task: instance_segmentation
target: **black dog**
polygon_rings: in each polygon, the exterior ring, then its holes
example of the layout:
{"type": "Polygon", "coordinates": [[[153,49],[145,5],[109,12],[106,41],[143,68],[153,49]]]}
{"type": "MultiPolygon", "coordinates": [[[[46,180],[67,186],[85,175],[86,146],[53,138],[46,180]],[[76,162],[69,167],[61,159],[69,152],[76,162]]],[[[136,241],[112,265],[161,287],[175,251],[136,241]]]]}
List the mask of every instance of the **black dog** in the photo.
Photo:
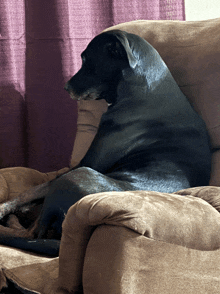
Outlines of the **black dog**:
{"type": "Polygon", "coordinates": [[[100,192],[138,190],[148,190],[165,192],[169,193],[193,186],[208,185],[210,173],[211,157],[205,124],[189,103],[178,87],[167,67],[155,49],[143,39],[135,35],[120,31],[110,31],[101,34],[94,38],[82,54],[82,67],[76,75],[72,77],[65,87],[73,99],[105,99],[110,105],[107,112],[103,115],[98,132],[90,148],[78,167],[50,182],[37,187],[38,191],[36,198],[45,198],[35,234],[36,239],[34,242],[19,238],[5,238],[1,243],[17,247],[54,255],[58,254],[59,242],[55,240],[45,239],[52,230],[55,234],[55,239],[59,239],[61,235],[61,226],[68,208],[85,195],[100,192]]]}

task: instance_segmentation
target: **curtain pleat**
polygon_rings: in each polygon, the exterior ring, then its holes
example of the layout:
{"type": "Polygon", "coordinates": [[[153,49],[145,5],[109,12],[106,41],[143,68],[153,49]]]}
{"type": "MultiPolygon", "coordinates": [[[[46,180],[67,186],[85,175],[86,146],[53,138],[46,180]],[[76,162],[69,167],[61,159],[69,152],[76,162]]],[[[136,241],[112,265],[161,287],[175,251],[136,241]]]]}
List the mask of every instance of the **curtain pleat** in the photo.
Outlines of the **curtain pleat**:
{"type": "Polygon", "coordinates": [[[49,1],[41,0],[36,1],[22,0],[0,0],[0,167],[13,166],[27,166],[45,172],[68,166],[76,132],[77,109],[76,104],[69,96],[64,89],[64,84],[81,66],[80,55],[92,38],[106,28],[116,24],[138,19],[166,19],[185,20],[184,0],[79,0],[53,0],[49,1]]]}
{"type": "Polygon", "coordinates": [[[14,6],[14,1],[0,1],[0,167],[18,165],[23,166],[26,164],[25,155],[25,147],[27,142],[25,128],[25,102],[24,98],[25,88],[25,50],[26,46],[25,35],[24,16],[25,14],[24,1],[18,0],[14,6]]]}
{"type": "MultiPolygon", "coordinates": [[[[26,71],[26,93],[25,97],[26,101],[27,111],[28,166],[42,171],[55,170],[69,165],[69,161],[74,142],[74,138],[76,131],[76,122],[77,114],[75,101],[71,100],[68,94],[64,89],[64,85],[70,74],[64,75],[64,66],[69,67],[68,63],[71,62],[69,47],[69,39],[66,43],[65,33],[68,29],[68,27],[61,23],[59,9],[63,8],[61,11],[67,12],[67,6],[58,5],[58,1],[47,1],[40,0],[36,1],[26,1],[26,61],[25,65],[26,71]]],[[[69,18],[67,13],[66,18],[69,18]]],[[[65,14],[63,18],[65,21],[65,14]]]]}

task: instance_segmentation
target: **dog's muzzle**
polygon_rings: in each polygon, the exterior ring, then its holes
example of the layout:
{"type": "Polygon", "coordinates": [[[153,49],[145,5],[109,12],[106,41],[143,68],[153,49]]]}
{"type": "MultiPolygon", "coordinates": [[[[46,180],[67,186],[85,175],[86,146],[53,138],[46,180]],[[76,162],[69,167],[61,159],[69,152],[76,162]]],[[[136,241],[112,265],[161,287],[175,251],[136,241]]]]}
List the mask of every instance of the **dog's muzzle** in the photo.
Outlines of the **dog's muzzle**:
{"type": "Polygon", "coordinates": [[[99,94],[97,90],[95,89],[89,89],[83,93],[82,94],[78,94],[74,91],[68,81],[65,85],[64,89],[67,90],[70,95],[70,97],[74,100],[80,101],[81,100],[95,100],[99,98],[99,94]]]}
{"type": "Polygon", "coordinates": [[[78,100],[78,101],[82,99],[81,96],[76,94],[73,90],[69,84],[69,83],[68,81],[65,85],[64,89],[69,93],[71,98],[74,100],[78,100]]]}

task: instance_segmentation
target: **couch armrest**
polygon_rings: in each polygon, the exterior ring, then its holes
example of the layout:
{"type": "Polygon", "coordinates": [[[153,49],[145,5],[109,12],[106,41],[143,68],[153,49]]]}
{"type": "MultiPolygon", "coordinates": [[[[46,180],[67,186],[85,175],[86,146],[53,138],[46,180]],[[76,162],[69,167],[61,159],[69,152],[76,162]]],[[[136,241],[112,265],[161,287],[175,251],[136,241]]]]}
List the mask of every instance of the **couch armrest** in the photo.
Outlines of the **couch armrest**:
{"type": "Polygon", "coordinates": [[[84,263],[83,274],[83,286],[84,294],[94,293],[117,294],[156,294],[160,293],[167,294],[173,294],[198,293],[202,294],[211,293],[219,293],[220,281],[220,250],[212,251],[205,251],[193,250],[185,247],[150,239],[124,227],[102,225],[97,228],[91,237],[87,247],[84,263]]]}
{"type": "MultiPolygon", "coordinates": [[[[108,225],[126,228],[130,232],[135,232],[137,238],[142,237],[150,242],[157,240],[162,247],[166,244],[173,245],[169,248],[183,248],[188,249],[182,254],[193,254],[190,252],[213,252],[212,256],[214,261],[215,252],[220,252],[220,237],[219,233],[220,223],[220,213],[202,199],[186,196],[185,197],[172,194],[147,191],[135,191],[133,192],[118,192],[98,193],[84,197],[70,208],[64,221],[62,227],[62,235],[59,256],[59,271],[58,288],[60,292],[65,291],[68,293],[81,293],[82,289],[82,277],[84,276],[85,262],[85,256],[88,251],[88,246],[95,231],[98,226],[108,225]]],[[[122,244],[123,251],[118,249],[120,253],[119,257],[126,254],[126,245],[122,244]]],[[[113,238],[119,238],[117,234],[110,236],[113,238]]],[[[127,293],[126,292],[110,292],[113,293],[127,293]]],[[[99,247],[99,251],[105,248],[99,247]]],[[[130,235],[130,240],[134,236],[130,235]]],[[[96,242],[99,244],[101,240],[96,242]]],[[[114,250],[115,255],[117,251],[114,250]]]]}

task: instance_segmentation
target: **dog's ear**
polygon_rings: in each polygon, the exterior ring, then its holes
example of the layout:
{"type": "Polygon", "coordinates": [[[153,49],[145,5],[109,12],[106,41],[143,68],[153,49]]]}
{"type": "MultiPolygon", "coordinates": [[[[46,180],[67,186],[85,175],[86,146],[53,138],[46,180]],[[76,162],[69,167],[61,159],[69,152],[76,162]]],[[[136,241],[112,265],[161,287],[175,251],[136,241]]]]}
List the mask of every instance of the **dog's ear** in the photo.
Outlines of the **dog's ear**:
{"type": "Polygon", "coordinates": [[[121,46],[123,46],[123,48],[126,53],[130,66],[133,68],[137,65],[137,61],[136,58],[133,53],[132,48],[131,48],[127,38],[124,33],[119,33],[115,35],[117,36],[115,37],[117,37],[119,41],[121,46]]]}

